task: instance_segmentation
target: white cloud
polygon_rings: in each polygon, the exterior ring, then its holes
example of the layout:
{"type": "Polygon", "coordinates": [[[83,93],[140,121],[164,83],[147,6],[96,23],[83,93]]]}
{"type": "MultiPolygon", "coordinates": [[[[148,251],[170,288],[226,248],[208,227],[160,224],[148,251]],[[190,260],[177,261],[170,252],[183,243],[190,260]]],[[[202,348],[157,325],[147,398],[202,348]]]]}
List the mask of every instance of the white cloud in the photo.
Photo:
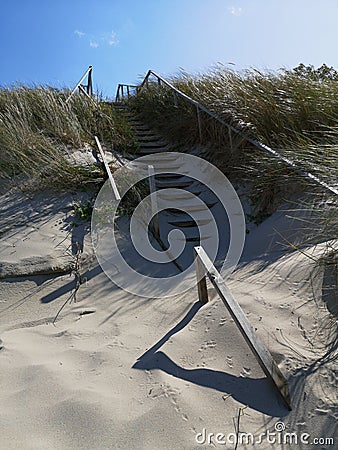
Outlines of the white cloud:
{"type": "Polygon", "coordinates": [[[236,16],[241,16],[243,13],[243,9],[240,7],[238,7],[232,6],[228,8],[229,13],[236,16]]]}
{"type": "Polygon", "coordinates": [[[85,33],[79,30],[75,30],[74,33],[76,35],[80,38],[81,38],[86,35],[85,34],[85,33]]]}
{"type": "Polygon", "coordinates": [[[114,46],[118,45],[119,42],[116,36],[116,34],[113,30],[108,37],[107,42],[109,46],[114,46]]]}
{"type": "Polygon", "coordinates": [[[90,47],[93,48],[97,48],[101,45],[107,45],[110,47],[119,45],[119,41],[115,32],[113,31],[94,35],[92,34],[87,34],[84,32],[79,30],[75,30],[73,33],[79,38],[83,38],[85,35],[86,37],[85,41],[87,41],[90,47]]]}

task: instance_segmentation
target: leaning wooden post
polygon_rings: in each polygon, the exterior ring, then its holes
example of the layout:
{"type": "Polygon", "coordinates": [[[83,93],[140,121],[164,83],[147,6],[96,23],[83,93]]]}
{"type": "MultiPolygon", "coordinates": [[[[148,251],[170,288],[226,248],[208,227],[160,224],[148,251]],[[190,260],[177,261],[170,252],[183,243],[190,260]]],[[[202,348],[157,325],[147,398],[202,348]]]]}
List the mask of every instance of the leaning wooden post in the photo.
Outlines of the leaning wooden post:
{"type": "Polygon", "coordinates": [[[153,222],[153,229],[154,235],[156,239],[160,239],[160,234],[158,216],[158,211],[156,195],[156,191],[154,170],[154,166],[152,165],[148,165],[149,185],[151,197],[152,218],[153,222]]]}
{"type": "Polygon", "coordinates": [[[196,273],[197,284],[199,301],[204,304],[208,303],[208,293],[206,281],[206,272],[199,258],[199,256],[196,250],[196,248],[194,248],[194,261],[196,273]]]}
{"type": "Polygon", "coordinates": [[[121,201],[121,197],[119,192],[112,174],[107,161],[104,154],[102,147],[99,140],[96,135],[94,137],[97,145],[107,173],[112,189],[114,193],[116,201],[121,201]]]}
{"type": "Polygon", "coordinates": [[[291,404],[289,390],[287,382],[269,351],[257,335],[255,331],[238,303],[232,295],[230,291],[225,284],[221,276],[204,250],[201,246],[194,247],[195,254],[202,264],[207,275],[240,331],[264,372],[271,380],[279,392],[287,408],[291,410],[291,404]]]}
{"type": "Polygon", "coordinates": [[[200,142],[202,142],[202,126],[201,122],[200,109],[198,105],[197,106],[197,114],[198,126],[200,142]]]}

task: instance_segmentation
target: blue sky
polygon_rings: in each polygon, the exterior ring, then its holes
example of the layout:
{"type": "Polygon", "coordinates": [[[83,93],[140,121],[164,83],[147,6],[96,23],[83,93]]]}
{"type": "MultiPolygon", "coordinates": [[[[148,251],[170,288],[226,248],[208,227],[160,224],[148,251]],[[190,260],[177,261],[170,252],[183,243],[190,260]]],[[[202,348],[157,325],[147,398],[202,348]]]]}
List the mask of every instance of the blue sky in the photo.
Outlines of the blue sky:
{"type": "Polygon", "coordinates": [[[323,63],[338,68],[338,0],[119,0],[1,0],[0,52],[2,61],[0,73],[0,85],[7,85],[15,82],[48,84],[56,86],[73,86],[89,66],[93,65],[94,85],[106,96],[113,96],[118,82],[136,83],[150,68],[163,75],[174,74],[180,67],[190,72],[200,72],[219,62],[225,64],[232,62],[238,70],[253,67],[261,69],[293,68],[301,62],[318,66],[323,63]]]}

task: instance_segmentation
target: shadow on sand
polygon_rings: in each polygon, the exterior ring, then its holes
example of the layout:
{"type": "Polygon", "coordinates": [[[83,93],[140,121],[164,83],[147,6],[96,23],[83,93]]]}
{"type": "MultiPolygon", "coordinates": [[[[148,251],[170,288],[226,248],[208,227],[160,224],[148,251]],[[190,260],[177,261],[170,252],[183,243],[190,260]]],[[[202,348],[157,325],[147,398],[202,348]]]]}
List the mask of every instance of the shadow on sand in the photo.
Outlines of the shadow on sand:
{"type": "Polygon", "coordinates": [[[202,306],[201,302],[196,302],[188,312],[185,317],[150,349],[139,358],[133,366],[134,369],[145,370],[160,370],[172,376],[200,386],[216,390],[222,393],[230,394],[234,399],[251,408],[268,415],[278,417],[286,416],[289,413],[279,399],[271,382],[266,377],[257,379],[238,377],[225,372],[204,368],[190,369],[186,369],[178,365],[163,352],[158,350],[172,336],[184,328],[193,318],[202,306]]]}

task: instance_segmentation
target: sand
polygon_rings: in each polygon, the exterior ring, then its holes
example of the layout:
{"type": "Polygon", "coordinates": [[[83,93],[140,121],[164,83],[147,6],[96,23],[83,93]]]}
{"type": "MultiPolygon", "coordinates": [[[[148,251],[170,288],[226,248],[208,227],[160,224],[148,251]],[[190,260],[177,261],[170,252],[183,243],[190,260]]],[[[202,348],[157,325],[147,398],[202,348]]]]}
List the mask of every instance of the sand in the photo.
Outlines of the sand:
{"type": "MultiPolygon", "coordinates": [[[[104,274],[93,255],[88,224],[81,224],[71,234],[69,226],[72,219],[71,204],[80,194],[52,196],[47,192],[31,199],[14,192],[2,195],[0,202],[2,214],[0,247],[3,276],[0,283],[0,386],[0,447],[4,449],[180,449],[233,448],[289,449],[334,448],[329,442],[314,446],[315,438],[337,438],[336,363],[332,341],[328,336],[330,329],[336,337],[335,321],[323,299],[325,291],[325,273],[301,252],[288,250],[276,229],[284,236],[294,235],[296,227],[286,212],[278,211],[261,225],[251,227],[240,264],[228,282],[228,286],[259,335],[271,352],[289,383],[293,408],[291,412],[285,408],[272,384],[265,376],[223,304],[209,285],[211,301],[203,307],[198,301],[196,288],[173,298],[157,299],[137,297],[119,288],[104,274]],[[74,263],[74,242],[81,242],[80,271],[83,282],[76,293],[76,301],[68,302],[56,318],[57,313],[76,288],[76,275],[68,272],[74,263]],[[238,424],[242,442],[236,446],[235,440],[238,424]]],[[[322,245],[305,248],[308,254],[321,254],[322,245]]]]}

